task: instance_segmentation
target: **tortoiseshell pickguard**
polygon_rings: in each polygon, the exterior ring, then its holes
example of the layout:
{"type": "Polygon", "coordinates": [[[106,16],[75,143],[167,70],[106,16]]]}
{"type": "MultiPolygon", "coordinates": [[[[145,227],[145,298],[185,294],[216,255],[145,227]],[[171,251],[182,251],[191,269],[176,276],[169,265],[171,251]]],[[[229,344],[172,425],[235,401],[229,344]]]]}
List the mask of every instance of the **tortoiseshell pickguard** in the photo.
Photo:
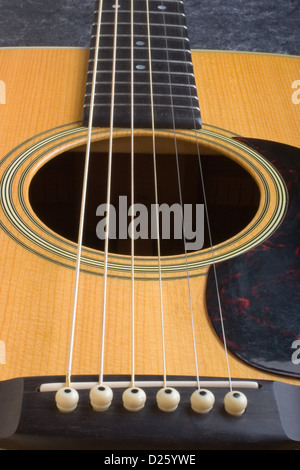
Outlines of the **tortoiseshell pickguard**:
{"type": "MultiPolygon", "coordinates": [[[[242,255],[217,265],[216,269],[226,337],[226,343],[229,351],[248,364],[265,371],[295,377],[300,377],[300,180],[300,149],[282,144],[266,141],[242,138],[238,140],[255,149],[275,166],[285,181],[289,195],[288,209],[284,220],[275,233],[259,246],[242,255]]],[[[212,267],[209,272],[206,294],[207,311],[212,325],[218,336],[223,341],[214,273],[212,267]]]]}

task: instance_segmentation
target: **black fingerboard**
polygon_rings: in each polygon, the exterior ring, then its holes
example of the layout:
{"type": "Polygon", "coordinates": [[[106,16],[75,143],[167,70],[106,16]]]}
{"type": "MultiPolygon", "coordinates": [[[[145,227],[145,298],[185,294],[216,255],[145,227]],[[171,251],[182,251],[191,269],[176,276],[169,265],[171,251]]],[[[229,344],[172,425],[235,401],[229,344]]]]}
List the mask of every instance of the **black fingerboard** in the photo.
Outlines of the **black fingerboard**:
{"type": "Polygon", "coordinates": [[[131,0],[119,0],[116,14],[115,0],[103,0],[102,4],[97,0],[95,6],[83,118],[83,125],[88,126],[89,120],[96,45],[98,19],[100,14],[100,29],[95,92],[93,110],[93,127],[110,127],[113,118],[113,128],[131,128],[133,108],[134,128],[153,129],[153,121],[155,129],[197,129],[201,127],[201,119],[184,10],[183,2],[176,0],[133,0],[133,6],[131,0]]]}

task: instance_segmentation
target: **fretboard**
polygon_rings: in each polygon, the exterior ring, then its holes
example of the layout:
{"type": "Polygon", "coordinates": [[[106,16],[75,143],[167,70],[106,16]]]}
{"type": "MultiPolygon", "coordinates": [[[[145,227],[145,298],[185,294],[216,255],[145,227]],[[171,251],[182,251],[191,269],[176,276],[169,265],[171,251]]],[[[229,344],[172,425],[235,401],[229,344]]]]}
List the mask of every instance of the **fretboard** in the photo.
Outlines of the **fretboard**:
{"type": "Polygon", "coordinates": [[[131,0],[119,0],[117,15],[117,22],[115,14],[115,0],[103,0],[101,7],[97,0],[94,15],[83,118],[83,125],[87,126],[89,121],[98,19],[100,14],[100,29],[95,94],[93,105],[93,127],[109,127],[111,120],[111,110],[113,102],[113,126],[119,128],[131,128],[131,109],[134,108],[134,128],[152,129],[154,120],[156,129],[192,129],[201,127],[201,119],[198,101],[183,3],[179,0],[133,0],[133,23],[131,12],[132,4],[131,0]]]}

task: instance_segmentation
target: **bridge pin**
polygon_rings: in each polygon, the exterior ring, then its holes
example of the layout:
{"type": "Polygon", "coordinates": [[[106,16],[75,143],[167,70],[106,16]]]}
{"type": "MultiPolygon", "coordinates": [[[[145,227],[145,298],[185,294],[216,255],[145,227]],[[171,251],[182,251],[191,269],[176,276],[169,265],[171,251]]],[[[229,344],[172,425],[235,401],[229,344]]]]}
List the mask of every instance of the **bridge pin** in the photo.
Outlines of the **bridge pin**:
{"type": "Polygon", "coordinates": [[[166,387],[167,388],[160,389],[157,394],[156,397],[158,407],[161,411],[168,412],[172,412],[176,410],[179,404],[180,400],[180,396],[179,392],[175,389],[174,388],[166,387]]]}
{"type": "Polygon", "coordinates": [[[110,387],[103,385],[97,384],[99,385],[94,386],[90,391],[90,401],[92,408],[93,406],[94,411],[100,412],[105,411],[110,407],[113,397],[113,393],[110,387]]]}
{"type": "Polygon", "coordinates": [[[245,412],[247,405],[247,400],[246,396],[242,393],[237,391],[232,391],[227,393],[224,399],[224,403],[225,409],[226,410],[228,414],[235,416],[240,416],[245,412]]]}
{"type": "Polygon", "coordinates": [[[200,414],[205,414],[209,413],[212,409],[215,402],[215,398],[212,392],[208,390],[204,389],[197,389],[192,395],[190,400],[192,409],[196,412],[200,414]]]}
{"type": "Polygon", "coordinates": [[[79,399],[79,395],[78,393],[74,388],[70,387],[64,387],[57,391],[55,398],[56,404],[60,412],[65,413],[70,413],[74,411],[77,407],[79,399]]]}
{"type": "Polygon", "coordinates": [[[131,387],[127,389],[126,389],[123,394],[122,396],[123,402],[124,407],[129,411],[135,412],[140,411],[144,407],[146,400],[146,396],[145,392],[141,389],[136,387],[131,387]]]}

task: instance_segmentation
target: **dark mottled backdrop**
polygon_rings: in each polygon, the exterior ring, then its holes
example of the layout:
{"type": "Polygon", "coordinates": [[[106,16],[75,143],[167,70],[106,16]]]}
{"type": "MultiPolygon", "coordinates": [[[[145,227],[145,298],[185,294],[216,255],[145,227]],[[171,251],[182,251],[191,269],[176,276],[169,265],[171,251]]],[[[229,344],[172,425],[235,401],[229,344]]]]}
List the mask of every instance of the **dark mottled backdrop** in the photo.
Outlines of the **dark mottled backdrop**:
{"type": "MultiPolygon", "coordinates": [[[[185,0],[185,6],[192,48],[211,49],[257,51],[300,55],[300,0],[294,0],[196,0],[185,0]]],[[[0,47],[23,46],[74,46],[85,47],[89,45],[90,26],[92,19],[94,0],[0,0],[0,47]]]]}

